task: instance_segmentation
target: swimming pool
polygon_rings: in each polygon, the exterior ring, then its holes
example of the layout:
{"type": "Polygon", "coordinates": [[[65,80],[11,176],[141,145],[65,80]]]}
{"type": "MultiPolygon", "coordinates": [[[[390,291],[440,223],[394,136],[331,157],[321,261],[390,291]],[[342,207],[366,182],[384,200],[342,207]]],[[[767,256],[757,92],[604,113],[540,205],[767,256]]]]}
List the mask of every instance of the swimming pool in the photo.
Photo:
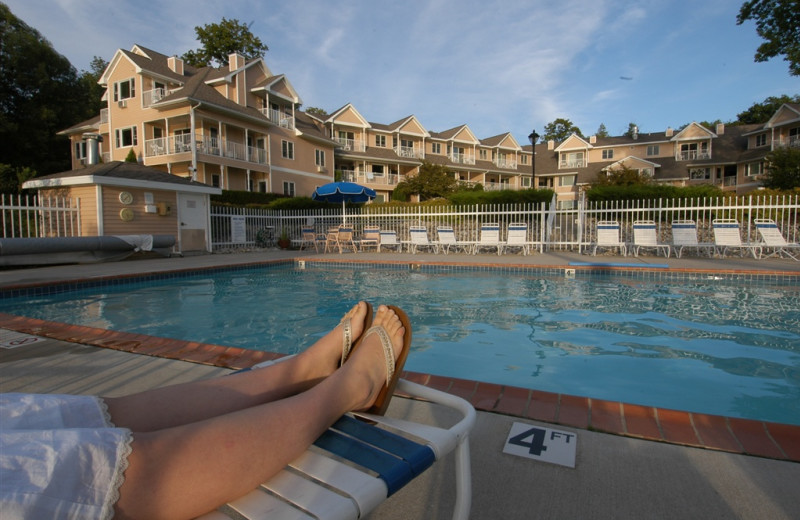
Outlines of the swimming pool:
{"type": "Polygon", "coordinates": [[[429,267],[382,269],[353,265],[311,264],[303,270],[294,264],[206,273],[165,280],[108,285],[50,295],[1,298],[0,311],[49,320],[189,340],[290,353],[304,349],[338,322],[343,312],[359,299],[398,304],[410,314],[414,328],[413,351],[406,366],[411,371],[652,406],[800,425],[800,285],[754,284],[728,280],[688,279],[661,281],[603,275],[568,277],[554,273],[429,267]]]}

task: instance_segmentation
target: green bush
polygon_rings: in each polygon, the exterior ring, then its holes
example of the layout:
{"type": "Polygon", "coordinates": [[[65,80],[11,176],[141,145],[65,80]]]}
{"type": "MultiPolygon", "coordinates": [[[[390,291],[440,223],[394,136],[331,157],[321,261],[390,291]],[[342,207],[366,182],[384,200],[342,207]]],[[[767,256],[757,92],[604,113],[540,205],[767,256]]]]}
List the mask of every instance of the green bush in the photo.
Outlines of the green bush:
{"type": "Polygon", "coordinates": [[[529,189],[517,191],[513,190],[491,191],[459,191],[448,196],[448,200],[453,204],[457,206],[483,204],[517,204],[551,202],[554,192],[548,189],[536,190],[538,189],[529,189]]]}
{"type": "Polygon", "coordinates": [[[265,193],[241,191],[223,190],[222,195],[211,195],[211,202],[214,204],[224,204],[237,206],[258,205],[267,205],[277,199],[286,198],[282,195],[271,193],[265,193]]]}
{"type": "Polygon", "coordinates": [[[586,198],[590,201],[638,200],[675,199],[713,197],[723,196],[723,191],[712,185],[703,185],[682,187],[648,184],[650,185],[630,185],[626,186],[610,185],[595,186],[586,191],[586,198]]]}

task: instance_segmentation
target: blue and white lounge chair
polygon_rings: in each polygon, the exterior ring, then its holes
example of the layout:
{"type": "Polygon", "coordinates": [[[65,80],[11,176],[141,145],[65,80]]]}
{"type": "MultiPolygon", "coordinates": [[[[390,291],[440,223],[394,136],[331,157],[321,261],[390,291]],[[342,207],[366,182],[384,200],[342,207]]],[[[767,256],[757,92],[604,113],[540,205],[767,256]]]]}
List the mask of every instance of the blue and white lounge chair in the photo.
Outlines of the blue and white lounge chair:
{"type": "Polygon", "coordinates": [[[429,241],[427,228],[424,226],[411,226],[409,231],[410,233],[410,241],[407,243],[408,251],[414,254],[421,249],[426,249],[435,252],[436,248],[435,244],[429,241]]]}
{"type": "Polygon", "coordinates": [[[734,219],[714,219],[712,223],[715,241],[715,254],[719,254],[723,259],[729,249],[738,249],[742,257],[748,249],[754,258],[759,258],[761,253],[761,245],[754,243],[743,243],[740,234],[740,227],[738,221],[734,219]]]}
{"type": "Polygon", "coordinates": [[[277,475],[248,494],[211,513],[201,516],[199,520],[261,519],[286,518],[309,519],[360,519],[433,464],[453,452],[455,457],[455,482],[457,496],[452,519],[468,519],[471,503],[471,475],[468,436],[476,420],[475,410],[469,403],[459,397],[400,379],[397,391],[455,410],[463,417],[448,429],[389,417],[364,414],[346,414],[315,442],[314,446],[277,475]]]}
{"type": "Polygon", "coordinates": [[[787,257],[796,260],[800,260],[797,255],[800,253],[800,244],[787,242],[777,225],[772,219],[755,219],[754,222],[761,238],[762,246],[762,255],[767,250],[771,250],[771,253],[767,255],[768,257],[775,256],[787,257]]]}
{"type": "Polygon", "coordinates": [[[694,249],[699,253],[705,251],[710,257],[714,247],[714,243],[704,243],[698,242],[697,226],[694,220],[674,220],[671,225],[672,231],[672,250],[674,250],[677,258],[681,258],[682,253],[685,248],[694,249]]]}
{"type": "Polygon", "coordinates": [[[663,250],[666,258],[670,256],[670,245],[659,242],[657,235],[657,230],[656,223],[651,220],[636,220],[633,225],[634,238],[633,249],[634,256],[638,256],[639,252],[642,248],[647,249],[654,249],[657,257],[659,251],[663,250]]]}
{"type": "Polygon", "coordinates": [[[474,249],[473,254],[477,254],[480,250],[485,248],[490,249],[496,249],[498,255],[502,254],[503,244],[500,239],[499,224],[495,223],[486,223],[481,225],[480,238],[474,249]]]}
{"type": "Polygon", "coordinates": [[[618,248],[622,255],[626,257],[626,244],[620,238],[620,224],[616,221],[598,221],[596,230],[597,234],[595,243],[593,244],[592,255],[596,255],[597,249],[602,248],[613,249],[618,248]]]}
{"type": "Polygon", "coordinates": [[[533,242],[527,241],[528,227],[527,223],[523,222],[521,223],[513,223],[509,224],[507,234],[506,241],[503,246],[503,252],[516,248],[520,250],[525,255],[529,255],[533,242]]]}
{"type": "Polygon", "coordinates": [[[377,249],[379,253],[383,248],[394,248],[398,251],[402,251],[402,244],[398,241],[397,236],[397,232],[394,230],[383,230],[383,228],[380,232],[380,238],[377,249]]]}
{"type": "Polygon", "coordinates": [[[456,237],[454,229],[450,226],[438,226],[437,229],[438,241],[434,242],[435,248],[437,255],[440,251],[447,255],[452,250],[455,252],[461,250],[467,253],[471,253],[475,243],[471,242],[458,241],[456,237]]]}

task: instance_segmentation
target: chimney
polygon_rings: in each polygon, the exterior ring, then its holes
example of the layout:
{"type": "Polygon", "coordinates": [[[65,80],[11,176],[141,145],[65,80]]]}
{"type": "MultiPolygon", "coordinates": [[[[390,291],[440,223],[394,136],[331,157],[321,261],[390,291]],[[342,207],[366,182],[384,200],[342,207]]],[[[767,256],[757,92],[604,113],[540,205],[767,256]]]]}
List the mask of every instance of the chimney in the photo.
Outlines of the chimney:
{"type": "Polygon", "coordinates": [[[725,124],[723,123],[718,123],[716,126],[716,134],[719,135],[724,135],[725,128],[725,124]]]}
{"type": "Polygon", "coordinates": [[[180,75],[184,75],[184,61],[176,56],[170,56],[167,61],[168,67],[174,72],[180,75]]]}
{"type": "Polygon", "coordinates": [[[244,66],[246,62],[245,57],[238,53],[230,53],[229,56],[229,71],[234,71],[244,66]]]}
{"type": "Polygon", "coordinates": [[[103,139],[100,134],[92,133],[82,133],[82,139],[85,143],[86,147],[86,166],[100,164],[100,159],[99,144],[103,139]]]}
{"type": "Polygon", "coordinates": [[[551,139],[547,141],[547,149],[550,150],[554,150],[554,147],[555,141],[551,139]]]}
{"type": "Polygon", "coordinates": [[[638,139],[639,131],[638,126],[635,126],[634,124],[633,129],[632,137],[635,141],[636,140],[638,139]]]}
{"type": "Polygon", "coordinates": [[[673,130],[671,127],[667,127],[665,134],[666,137],[672,137],[673,135],[673,130]]]}
{"type": "Polygon", "coordinates": [[[597,139],[596,135],[593,135],[589,137],[589,143],[592,144],[596,144],[597,139]]]}

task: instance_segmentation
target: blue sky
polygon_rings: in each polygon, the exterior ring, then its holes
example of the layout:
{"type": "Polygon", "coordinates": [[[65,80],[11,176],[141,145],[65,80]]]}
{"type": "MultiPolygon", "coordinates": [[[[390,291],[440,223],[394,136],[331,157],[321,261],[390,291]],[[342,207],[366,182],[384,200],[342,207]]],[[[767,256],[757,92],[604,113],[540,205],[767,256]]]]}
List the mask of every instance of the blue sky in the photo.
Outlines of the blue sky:
{"type": "Polygon", "coordinates": [[[14,14],[39,32],[79,70],[87,70],[94,55],[110,60],[116,50],[139,44],[171,56],[199,47],[193,27],[218,22],[224,17],[245,23],[270,48],[264,57],[272,72],[286,74],[308,107],[318,107],[331,112],[351,102],[368,121],[387,124],[414,114],[429,131],[443,131],[466,123],[480,139],[510,131],[522,146],[533,127],[541,134],[544,125],[558,118],[567,118],[589,136],[603,123],[612,136],[624,133],[632,121],[644,132],[658,132],[694,121],[735,120],[737,114],[770,96],[800,94],[800,78],[789,76],[787,63],[779,57],[760,64],[752,59],[760,40],[751,21],[737,27],[735,22],[741,0],[562,0],[558,2],[539,0],[409,0],[405,2],[297,0],[205,0],[154,2],[121,0],[4,0],[14,14]]]}

